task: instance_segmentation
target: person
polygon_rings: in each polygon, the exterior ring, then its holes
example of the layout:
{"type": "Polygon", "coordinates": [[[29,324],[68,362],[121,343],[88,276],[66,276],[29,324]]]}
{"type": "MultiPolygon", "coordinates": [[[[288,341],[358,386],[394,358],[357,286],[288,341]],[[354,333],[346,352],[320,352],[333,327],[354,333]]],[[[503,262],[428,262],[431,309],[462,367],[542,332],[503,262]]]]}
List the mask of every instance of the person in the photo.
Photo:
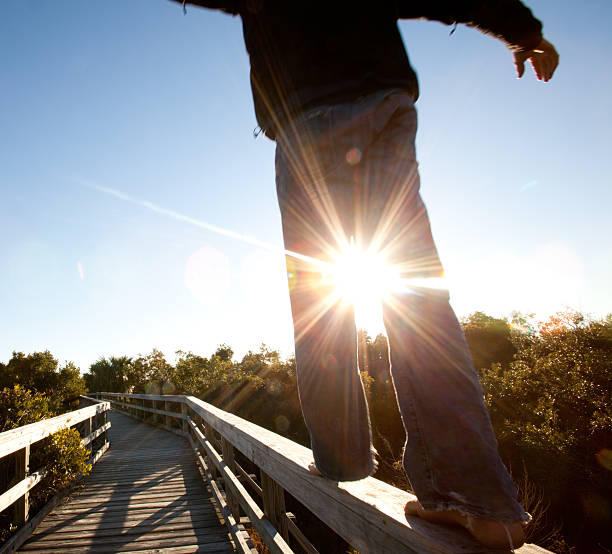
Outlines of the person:
{"type": "MultiPolygon", "coordinates": [[[[519,0],[381,0],[377,2],[256,0],[189,0],[190,4],[219,9],[241,17],[245,42],[251,65],[251,83],[257,120],[264,134],[276,142],[276,182],[286,251],[300,254],[287,259],[300,402],[309,433],[317,472],[332,480],[358,480],[371,474],[375,468],[368,410],[357,362],[357,337],[353,308],[334,296],[333,286],[318,262],[331,265],[349,244],[378,254],[406,280],[423,283],[444,273],[432,237],[426,209],[421,199],[415,151],[417,83],[397,25],[399,19],[423,18],[449,24],[464,23],[502,40],[511,49],[519,78],[523,75],[525,62],[530,61],[539,80],[549,81],[559,60],[553,45],[542,37],[542,25],[519,0]]],[[[391,373],[407,437],[402,463],[418,501],[407,503],[406,512],[432,521],[460,524],[487,547],[516,547],[524,543],[523,524],[531,518],[519,504],[515,487],[501,460],[480,385],[463,333],[449,302],[448,292],[433,287],[417,285],[395,291],[382,308],[389,345],[391,373]]]]}

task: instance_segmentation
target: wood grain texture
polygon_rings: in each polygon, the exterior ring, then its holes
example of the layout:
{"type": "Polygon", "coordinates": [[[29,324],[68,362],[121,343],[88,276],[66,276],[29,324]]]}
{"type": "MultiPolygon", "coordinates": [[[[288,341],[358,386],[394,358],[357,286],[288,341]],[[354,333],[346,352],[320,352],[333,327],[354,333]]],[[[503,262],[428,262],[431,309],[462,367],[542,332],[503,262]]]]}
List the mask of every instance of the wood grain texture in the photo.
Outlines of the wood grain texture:
{"type": "MultiPolygon", "coordinates": [[[[222,477],[227,492],[236,499],[274,552],[288,552],[279,532],[279,521],[276,529],[248,494],[236,476],[248,483],[251,478],[234,463],[232,470],[231,447],[236,448],[266,474],[263,479],[282,487],[362,553],[428,553],[451,554],[485,553],[491,551],[476,543],[464,531],[404,516],[403,507],[414,496],[370,477],[357,482],[333,482],[310,473],[307,468],[312,459],[312,451],[276,434],[193,397],[152,395],[126,395],[115,393],[98,395],[98,399],[112,399],[116,406],[140,415],[148,412],[160,416],[170,415],[182,424],[182,431],[167,429],[182,435],[187,428],[210,462],[206,471],[215,473],[212,478],[222,477]],[[174,412],[167,403],[182,402],[181,412],[174,412]],[[222,447],[218,435],[227,443],[222,447]],[[220,456],[222,450],[227,457],[227,461],[220,456]]],[[[64,525],[76,518],[76,510],[86,508],[90,511],[81,527],[82,532],[88,527],[100,528],[104,521],[118,530],[122,520],[141,530],[150,530],[156,525],[148,519],[164,513],[172,533],[171,542],[164,546],[150,546],[151,535],[144,533],[140,539],[112,544],[112,552],[138,551],[173,552],[214,551],[219,543],[187,544],[189,537],[198,537],[199,530],[185,529],[184,514],[177,515],[174,510],[187,503],[202,521],[209,522],[203,515],[208,505],[192,499],[186,485],[182,488],[176,478],[177,465],[172,463],[172,449],[159,444],[156,456],[151,456],[144,444],[133,442],[136,463],[127,459],[117,459],[115,464],[102,472],[91,490],[106,500],[96,509],[95,495],[86,493],[73,507],[59,510],[55,517],[56,523],[64,525]],[[147,487],[153,479],[161,488],[151,492],[147,487]],[[126,487],[132,493],[125,496],[126,487]]],[[[70,532],[62,532],[67,542],[62,551],[102,551],[113,535],[100,537],[103,542],[87,544],[80,535],[68,540],[70,532]]],[[[547,552],[535,545],[527,545],[515,551],[524,554],[547,552]]],[[[29,551],[51,551],[41,545],[57,544],[50,539],[41,540],[39,545],[29,551]]],[[[294,538],[299,530],[292,521],[282,518],[289,531],[294,538]]],[[[306,551],[312,552],[305,541],[298,540],[306,551]]],[[[226,517],[233,517],[229,511],[225,511],[226,517]]]]}
{"type": "Polygon", "coordinates": [[[34,443],[64,428],[73,426],[96,415],[104,412],[110,408],[110,404],[107,402],[90,406],[38,422],[23,426],[1,433],[0,434],[0,458],[5,456],[34,443]]]}
{"type": "Polygon", "coordinates": [[[191,449],[187,441],[175,435],[135,421],[121,414],[111,412],[109,416],[112,426],[108,431],[112,447],[83,482],[82,486],[46,517],[20,551],[31,552],[120,552],[151,550],[205,552],[234,552],[234,548],[219,512],[201,478],[191,449]]]}
{"type": "Polygon", "coordinates": [[[251,523],[257,530],[271,554],[289,554],[293,552],[279,533],[266,517],[261,509],[248,493],[235,475],[229,469],[219,454],[197,426],[194,421],[189,420],[191,431],[194,437],[192,446],[202,448],[211,464],[215,466],[223,478],[225,488],[231,490],[240,503],[251,523]]]}
{"type": "MultiPolygon", "coordinates": [[[[474,541],[467,532],[447,526],[433,524],[416,517],[405,518],[404,507],[407,501],[416,498],[412,495],[371,477],[354,482],[334,482],[308,472],[308,464],[314,459],[310,450],[255,424],[219,409],[194,397],[188,396],[186,402],[193,413],[199,415],[207,426],[211,427],[319,518],[362,553],[395,552],[423,554],[428,553],[448,554],[463,553],[481,554],[491,551],[474,541]]],[[[515,551],[524,554],[542,552],[541,548],[530,545],[526,545],[515,551]]]]}

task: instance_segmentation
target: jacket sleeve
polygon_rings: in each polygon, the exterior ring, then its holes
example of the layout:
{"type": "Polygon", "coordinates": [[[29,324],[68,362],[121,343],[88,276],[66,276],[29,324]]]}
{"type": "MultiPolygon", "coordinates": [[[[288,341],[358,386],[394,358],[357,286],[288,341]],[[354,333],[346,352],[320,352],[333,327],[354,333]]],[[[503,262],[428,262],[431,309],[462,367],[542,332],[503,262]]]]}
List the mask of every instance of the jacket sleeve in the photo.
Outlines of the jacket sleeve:
{"type": "Polygon", "coordinates": [[[220,10],[233,15],[239,14],[239,8],[240,0],[172,0],[175,2],[184,5],[188,4],[190,5],[194,5],[206,8],[220,10]]]}
{"type": "Polygon", "coordinates": [[[463,23],[476,28],[486,34],[491,35],[503,41],[511,50],[518,51],[531,50],[539,44],[542,38],[542,23],[534,17],[530,9],[517,0],[396,0],[397,13],[399,18],[421,18],[438,21],[447,24],[463,23]]]}

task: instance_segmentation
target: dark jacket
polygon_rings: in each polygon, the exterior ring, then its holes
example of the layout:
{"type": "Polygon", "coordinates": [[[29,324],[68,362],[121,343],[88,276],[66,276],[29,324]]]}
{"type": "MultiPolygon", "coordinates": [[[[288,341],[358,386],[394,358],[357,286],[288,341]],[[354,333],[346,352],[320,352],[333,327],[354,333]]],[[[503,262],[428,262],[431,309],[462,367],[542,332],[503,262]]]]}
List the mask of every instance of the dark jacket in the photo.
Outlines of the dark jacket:
{"type": "Polygon", "coordinates": [[[413,19],[420,18],[439,21],[446,24],[465,23],[502,40],[512,50],[526,50],[535,48],[541,40],[541,24],[519,0],[377,0],[373,2],[336,0],[188,0],[193,4],[219,9],[241,16],[245,42],[251,64],[251,83],[257,121],[269,137],[274,138],[275,128],[306,109],[320,104],[351,99],[383,87],[399,87],[410,91],[416,100],[418,96],[418,82],[407,56],[397,24],[398,19],[413,19]]]}

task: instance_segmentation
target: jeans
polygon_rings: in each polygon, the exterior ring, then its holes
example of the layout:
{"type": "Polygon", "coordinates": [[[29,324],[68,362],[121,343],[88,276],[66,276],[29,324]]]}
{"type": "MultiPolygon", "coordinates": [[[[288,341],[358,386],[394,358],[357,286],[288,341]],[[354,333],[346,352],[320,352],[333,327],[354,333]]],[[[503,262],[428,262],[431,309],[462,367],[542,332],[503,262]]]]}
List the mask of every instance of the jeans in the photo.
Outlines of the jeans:
{"type": "MultiPolygon", "coordinates": [[[[291,121],[277,134],[276,181],[286,250],[298,254],[286,256],[294,330],[299,396],[317,468],[325,477],[335,480],[359,480],[375,471],[368,409],[357,363],[357,337],[353,308],[334,296],[334,288],[317,262],[333,262],[335,254],[352,240],[362,248],[374,248],[405,278],[440,277],[443,272],[432,236],[426,210],[420,196],[415,146],[417,119],[412,97],[405,90],[383,90],[348,103],[316,107],[291,121]]],[[[465,339],[445,291],[418,287],[393,292],[383,306],[383,318],[388,337],[391,373],[407,438],[402,462],[413,489],[425,510],[456,510],[469,515],[505,521],[527,521],[530,517],[518,502],[515,487],[497,452],[497,444],[483,399],[483,394],[465,339]]]]}

